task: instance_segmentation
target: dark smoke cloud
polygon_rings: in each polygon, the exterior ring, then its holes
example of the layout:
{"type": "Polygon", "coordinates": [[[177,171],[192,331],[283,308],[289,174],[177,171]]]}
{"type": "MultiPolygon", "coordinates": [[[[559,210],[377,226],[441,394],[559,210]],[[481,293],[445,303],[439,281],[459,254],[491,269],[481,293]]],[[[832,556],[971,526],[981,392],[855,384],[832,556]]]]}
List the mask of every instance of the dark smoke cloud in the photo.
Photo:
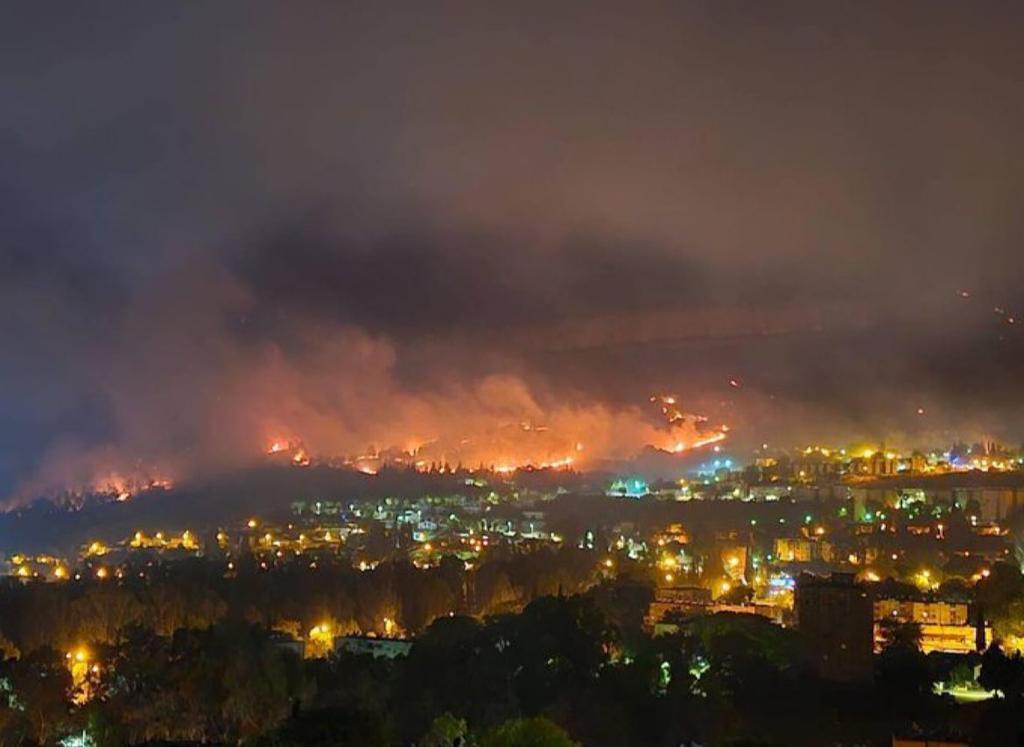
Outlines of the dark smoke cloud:
{"type": "Polygon", "coordinates": [[[278,4],[25,4],[8,12],[0,34],[0,384],[0,496],[45,491],[116,469],[213,470],[241,462],[276,428],[330,449],[350,450],[399,438],[486,431],[486,422],[549,421],[589,431],[610,452],[651,436],[642,407],[651,391],[677,391],[693,409],[734,425],[738,444],[822,437],[920,440],[984,434],[1019,440],[1024,422],[1019,391],[1024,318],[1021,192],[1024,170],[1016,142],[1024,124],[1024,12],[1018,3],[589,3],[549,4],[305,4],[301,11],[278,4]]]}

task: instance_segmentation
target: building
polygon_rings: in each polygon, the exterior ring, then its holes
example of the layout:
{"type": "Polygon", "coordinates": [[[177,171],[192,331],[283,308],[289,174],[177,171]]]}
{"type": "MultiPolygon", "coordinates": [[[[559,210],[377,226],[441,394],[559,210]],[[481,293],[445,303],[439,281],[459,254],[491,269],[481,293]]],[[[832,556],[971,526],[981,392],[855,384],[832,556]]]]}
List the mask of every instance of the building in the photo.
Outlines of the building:
{"type": "Polygon", "coordinates": [[[849,465],[849,472],[855,476],[878,477],[896,476],[899,464],[896,453],[880,451],[871,451],[851,459],[849,465]]]}
{"type": "Polygon", "coordinates": [[[360,655],[370,655],[376,658],[384,658],[393,659],[408,654],[413,645],[412,641],[400,639],[363,636],[356,636],[338,636],[334,642],[334,650],[336,654],[342,652],[360,655]]]}
{"type": "Polygon", "coordinates": [[[275,631],[270,634],[270,640],[273,646],[279,649],[292,652],[300,659],[305,658],[306,650],[305,641],[279,631],[275,631]]]}
{"type": "Polygon", "coordinates": [[[971,653],[987,647],[992,641],[992,628],[986,625],[981,631],[971,620],[969,605],[965,602],[938,600],[905,600],[888,598],[874,600],[875,635],[875,649],[879,651],[883,643],[882,624],[883,620],[893,620],[900,623],[915,623],[921,627],[921,649],[925,654],[934,651],[963,654],[971,653]]]}
{"type": "Polygon", "coordinates": [[[648,484],[645,480],[637,478],[630,479],[618,479],[611,483],[606,492],[607,496],[639,499],[649,495],[649,489],[648,484]]]}
{"type": "Polygon", "coordinates": [[[707,610],[709,614],[726,613],[756,615],[765,618],[778,625],[782,625],[786,612],[785,608],[777,605],[760,602],[748,602],[736,604],[713,603],[707,610]]]}
{"type": "Polygon", "coordinates": [[[854,499],[856,519],[863,520],[867,512],[866,505],[875,504],[895,508],[910,497],[928,504],[956,505],[963,509],[977,507],[978,519],[984,522],[993,522],[1002,520],[1017,507],[1024,505],[1024,473],[1016,471],[998,472],[974,471],[941,474],[890,476],[850,487],[850,496],[854,499]]]}
{"type": "Polygon", "coordinates": [[[776,482],[768,482],[770,483],[753,484],[749,485],[747,494],[750,501],[763,502],[772,502],[777,501],[784,497],[788,497],[792,493],[792,488],[788,483],[776,482]]]}
{"type": "Polygon", "coordinates": [[[654,599],[649,606],[645,622],[646,627],[656,635],[676,632],[680,626],[669,618],[671,613],[680,618],[724,612],[758,615],[781,625],[784,610],[778,606],[751,602],[736,604],[719,603],[712,600],[710,590],[702,587],[663,587],[656,590],[654,599]]]}
{"type": "Polygon", "coordinates": [[[801,482],[817,483],[837,480],[842,472],[843,462],[838,453],[829,450],[809,449],[803,452],[793,460],[792,471],[801,482]]]}
{"type": "Polygon", "coordinates": [[[939,600],[933,601],[880,598],[874,601],[874,614],[876,620],[893,618],[901,622],[912,622],[922,624],[957,625],[969,625],[969,605],[965,602],[947,601],[939,600]]]}
{"type": "Polygon", "coordinates": [[[774,542],[774,555],[777,562],[786,563],[810,563],[820,561],[831,564],[835,559],[835,548],[833,544],[815,535],[805,536],[787,537],[777,537],[774,542]]]}
{"type": "Polygon", "coordinates": [[[671,611],[682,615],[693,614],[702,614],[711,604],[711,590],[701,587],[679,587],[661,587],[656,590],[654,600],[650,603],[645,623],[649,629],[654,629],[657,624],[662,622],[671,611]]]}
{"type": "Polygon", "coordinates": [[[856,582],[853,574],[833,573],[827,578],[802,573],[796,584],[795,597],[796,619],[812,664],[822,677],[839,681],[855,681],[869,678],[872,673],[872,659],[874,639],[873,607],[868,592],[856,582]]]}
{"type": "Polygon", "coordinates": [[[809,539],[802,537],[776,537],[774,544],[774,550],[775,558],[780,562],[810,562],[817,559],[813,544],[809,539]]]}
{"type": "Polygon", "coordinates": [[[721,549],[720,554],[721,563],[726,575],[734,582],[744,582],[748,559],[747,547],[744,545],[727,545],[721,549]]]}

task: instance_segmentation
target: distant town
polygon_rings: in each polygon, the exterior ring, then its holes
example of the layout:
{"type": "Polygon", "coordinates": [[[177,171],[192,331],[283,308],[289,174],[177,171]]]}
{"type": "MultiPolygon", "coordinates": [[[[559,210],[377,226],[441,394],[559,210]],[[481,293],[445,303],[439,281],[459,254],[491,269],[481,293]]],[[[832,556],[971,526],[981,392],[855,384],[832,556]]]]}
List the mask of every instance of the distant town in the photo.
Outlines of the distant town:
{"type": "Polygon", "coordinates": [[[747,462],[707,446],[677,480],[649,479],[637,474],[581,473],[568,464],[500,470],[436,465],[384,465],[373,472],[291,459],[240,479],[243,486],[260,474],[284,481],[260,512],[226,517],[236,504],[220,499],[214,518],[199,509],[207,494],[191,495],[175,486],[148,486],[137,494],[99,493],[59,505],[45,501],[7,515],[0,631],[7,655],[24,657],[45,648],[63,652],[74,705],[83,710],[108,691],[125,630],[144,629],[164,636],[238,620],[260,626],[270,645],[306,661],[343,656],[406,657],[442,619],[516,615],[542,598],[598,598],[630,589],[633,617],[623,622],[615,662],[634,655],[624,641],[684,638],[711,619],[753,620],[798,636],[799,662],[824,683],[872,683],[881,658],[902,646],[927,659],[925,683],[932,696],[965,705],[1005,697],[1007,690],[983,663],[986,656],[1017,662],[1024,644],[1024,578],[1020,573],[1024,535],[1024,456],[1016,450],[986,442],[926,452],[813,445],[784,452],[761,449],[747,462]],[[63,520],[93,532],[70,552],[39,551],[46,541],[35,524],[55,524],[68,536],[63,520]],[[36,548],[15,546],[18,525],[36,548]]]}

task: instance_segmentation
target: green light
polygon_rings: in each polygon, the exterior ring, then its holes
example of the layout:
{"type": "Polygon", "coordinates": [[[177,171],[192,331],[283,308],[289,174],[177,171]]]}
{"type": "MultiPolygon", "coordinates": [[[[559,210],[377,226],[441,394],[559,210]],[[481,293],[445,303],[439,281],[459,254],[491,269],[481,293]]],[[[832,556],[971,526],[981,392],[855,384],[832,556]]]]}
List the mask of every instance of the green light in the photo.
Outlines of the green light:
{"type": "Polygon", "coordinates": [[[659,668],[659,688],[663,690],[668,688],[671,682],[671,664],[668,662],[662,662],[659,668]]]}
{"type": "Polygon", "coordinates": [[[63,747],[94,747],[96,741],[84,730],[79,734],[74,734],[63,738],[57,743],[63,747]]]}
{"type": "Polygon", "coordinates": [[[696,656],[692,661],[689,668],[689,673],[695,680],[699,680],[710,668],[710,664],[702,657],[696,656]]]}

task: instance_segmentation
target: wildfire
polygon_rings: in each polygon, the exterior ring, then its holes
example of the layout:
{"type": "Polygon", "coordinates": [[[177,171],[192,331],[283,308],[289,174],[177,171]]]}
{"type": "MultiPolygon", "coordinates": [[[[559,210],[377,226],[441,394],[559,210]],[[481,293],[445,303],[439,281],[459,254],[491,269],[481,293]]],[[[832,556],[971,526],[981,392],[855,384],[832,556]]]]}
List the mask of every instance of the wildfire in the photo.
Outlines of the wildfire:
{"type": "Polygon", "coordinates": [[[264,452],[267,456],[286,455],[294,456],[303,452],[303,447],[301,441],[297,440],[282,438],[273,438],[265,448],[264,452]]]}
{"type": "MultiPolygon", "coordinates": [[[[403,441],[402,445],[383,449],[373,446],[356,455],[326,457],[326,464],[346,467],[371,476],[377,475],[385,467],[412,468],[420,472],[455,473],[458,468],[475,472],[475,467],[507,475],[520,470],[569,469],[577,463],[584,448],[583,441],[524,443],[514,438],[489,445],[476,444],[470,439],[463,439],[448,454],[439,445],[431,458],[426,458],[425,449],[437,446],[437,439],[426,440],[410,438],[403,441]],[[488,458],[488,452],[508,455],[509,451],[520,452],[515,457],[499,456],[488,458]],[[532,455],[539,451],[547,452],[542,459],[532,455]],[[567,449],[571,452],[563,456],[559,455],[567,449]]],[[[287,458],[292,466],[305,467],[312,463],[312,459],[301,441],[276,438],[268,443],[263,451],[266,456],[287,458]]],[[[550,430],[549,426],[520,421],[509,428],[502,427],[497,430],[507,435],[511,430],[534,437],[539,434],[546,436],[550,430]]]]}
{"type": "Polygon", "coordinates": [[[574,463],[574,457],[568,456],[562,459],[540,464],[539,467],[542,469],[569,469],[574,463]]]}
{"type": "Polygon", "coordinates": [[[659,449],[666,452],[677,454],[709,446],[727,440],[729,428],[726,424],[714,429],[708,429],[708,418],[704,416],[684,413],[677,407],[678,399],[673,395],[656,395],[651,397],[651,401],[660,405],[660,409],[670,433],[668,437],[659,449]]]}
{"type": "Polygon", "coordinates": [[[489,470],[497,474],[508,475],[521,470],[567,470],[571,468],[575,462],[574,456],[567,456],[562,458],[549,461],[543,461],[537,462],[530,460],[519,462],[506,462],[490,465],[489,470]]]}
{"type": "Polygon", "coordinates": [[[727,438],[727,429],[724,425],[721,430],[705,437],[699,438],[689,443],[678,441],[669,448],[663,450],[669,451],[673,453],[680,453],[691,450],[697,449],[723,441],[727,438]]]}
{"type": "Polygon", "coordinates": [[[311,464],[311,459],[304,447],[301,441],[292,439],[278,438],[273,438],[264,449],[264,454],[269,457],[282,458],[287,458],[293,466],[306,467],[311,464]]]}
{"type": "MultiPolygon", "coordinates": [[[[660,411],[659,422],[654,423],[637,411],[615,414],[599,411],[589,413],[587,418],[569,417],[557,410],[543,421],[521,418],[509,419],[465,433],[425,434],[418,428],[386,443],[373,442],[366,448],[346,454],[329,451],[331,446],[318,442],[316,447],[324,464],[351,469],[367,475],[376,475],[389,468],[410,469],[425,473],[452,474],[458,471],[489,471],[499,475],[511,475],[519,471],[579,469],[583,463],[610,457],[628,457],[640,454],[644,446],[675,454],[714,445],[727,439],[729,429],[725,425],[711,426],[707,417],[686,412],[675,394],[658,394],[649,399],[660,411]]],[[[279,429],[273,438],[268,440],[263,450],[267,456],[280,458],[284,463],[302,467],[311,466],[312,459],[305,443],[294,437],[283,437],[279,429]]]]}
{"type": "Polygon", "coordinates": [[[656,395],[651,397],[651,401],[655,403],[660,403],[661,407],[661,412],[670,427],[678,423],[685,422],[687,416],[676,407],[678,401],[676,396],[672,395],[656,395]]]}
{"type": "Polygon", "coordinates": [[[169,490],[173,488],[173,483],[170,479],[163,477],[152,477],[144,475],[138,475],[126,476],[119,473],[110,473],[93,481],[91,488],[91,492],[110,496],[118,502],[126,502],[138,494],[153,490],[169,490]]]}

